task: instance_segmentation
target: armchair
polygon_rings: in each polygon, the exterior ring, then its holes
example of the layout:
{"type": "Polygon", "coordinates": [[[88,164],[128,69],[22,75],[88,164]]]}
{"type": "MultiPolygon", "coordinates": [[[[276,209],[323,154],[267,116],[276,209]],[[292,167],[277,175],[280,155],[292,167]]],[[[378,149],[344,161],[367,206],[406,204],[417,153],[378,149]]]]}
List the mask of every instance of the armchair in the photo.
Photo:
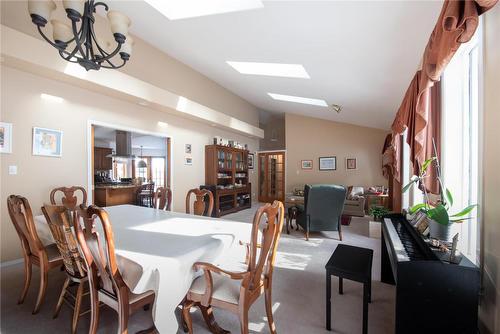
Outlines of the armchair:
{"type": "Polygon", "coordinates": [[[306,185],[304,191],[304,207],[299,207],[299,211],[297,219],[297,223],[306,231],[306,240],[309,240],[309,232],[314,231],[338,231],[340,240],[342,241],[341,224],[341,216],[344,205],[346,190],[343,186],[335,185],[306,185]]]}

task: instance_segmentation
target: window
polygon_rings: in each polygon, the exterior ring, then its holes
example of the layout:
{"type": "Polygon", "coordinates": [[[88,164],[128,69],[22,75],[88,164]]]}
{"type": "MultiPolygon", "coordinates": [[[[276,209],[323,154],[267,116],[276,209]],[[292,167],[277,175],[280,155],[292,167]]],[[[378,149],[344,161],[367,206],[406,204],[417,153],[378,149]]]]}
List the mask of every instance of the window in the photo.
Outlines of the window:
{"type": "Polygon", "coordinates": [[[135,161],[135,177],[140,177],[144,179],[145,181],[149,180],[148,169],[148,167],[140,168],[138,165],[140,161],[144,161],[147,165],[148,163],[148,159],[145,157],[141,158],[136,158],[135,161]]]}
{"type": "Polygon", "coordinates": [[[123,161],[115,161],[114,166],[114,177],[116,180],[120,180],[122,178],[126,178],[127,176],[127,163],[123,161]]]}
{"type": "Polygon", "coordinates": [[[155,184],[155,188],[160,187],[164,187],[165,185],[165,158],[163,157],[154,157],[151,159],[152,179],[155,184]]]}
{"type": "MultiPolygon", "coordinates": [[[[480,126],[479,95],[481,36],[481,29],[478,29],[473,39],[460,47],[443,74],[442,99],[442,157],[443,177],[445,184],[454,195],[454,213],[471,204],[479,203],[479,132],[480,126]]],[[[472,215],[473,219],[455,225],[456,232],[459,232],[459,250],[475,263],[478,256],[478,212],[474,211],[472,215]]]]}

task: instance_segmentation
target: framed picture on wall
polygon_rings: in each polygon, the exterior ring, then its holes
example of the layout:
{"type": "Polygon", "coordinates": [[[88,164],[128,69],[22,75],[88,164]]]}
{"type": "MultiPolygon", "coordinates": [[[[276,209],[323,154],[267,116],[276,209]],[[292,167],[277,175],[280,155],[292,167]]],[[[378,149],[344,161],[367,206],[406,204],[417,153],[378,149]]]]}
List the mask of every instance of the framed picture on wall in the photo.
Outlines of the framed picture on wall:
{"type": "Polygon", "coordinates": [[[187,154],[191,154],[191,144],[185,144],[185,153],[187,154]]]}
{"type": "Polygon", "coordinates": [[[12,153],[12,125],[13,124],[9,123],[0,122],[0,153],[12,153]]]}
{"type": "Polygon", "coordinates": [[[62,146],[63,132],[58,130],[44,128],[34,127],[33,130],[33,138],[32,153],[33,155],[55,157],[62,157],[62,146]]]}
{"type": "Polygon", "coordinates": [[[193,163],[192,158],[190,157],[185,157],[185,165],[192,165],[193,163]]]}
{"type": "Polygon", "coordinates": [[[357,170],[357,158],[346,158],[346,170],[357,170]]]}
{"type": "Polygon", "coordinates": [[[254,169],[254,153],[249,153],[248,156],[248,169],[254,169]]]}
{"type": "Polygon", "coordinates": [[[319,170],[322,171],[327,171],[336,170],[336,156],[332,156],[328,157],[320,157],[319,160],[319,170]]]}
{"type": "Polygon", "coordinates": [[[306,170],[312,170],[313,168],[313,160],[301,160],[301,169],[306,170]]]}

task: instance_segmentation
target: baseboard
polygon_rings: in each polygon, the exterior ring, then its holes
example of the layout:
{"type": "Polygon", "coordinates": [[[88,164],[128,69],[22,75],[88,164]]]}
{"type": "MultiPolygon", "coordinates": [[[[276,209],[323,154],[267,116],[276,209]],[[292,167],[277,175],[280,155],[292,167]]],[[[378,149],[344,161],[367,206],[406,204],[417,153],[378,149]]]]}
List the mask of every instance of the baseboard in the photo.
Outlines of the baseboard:
{"type": "Polygon", "coordinates": [[[22,263],[25,260],[22,258],[18,259],[17,259],[9,261],[1,262],[0,264],[0,268],[3,268],[18,264],[22,263]]]}

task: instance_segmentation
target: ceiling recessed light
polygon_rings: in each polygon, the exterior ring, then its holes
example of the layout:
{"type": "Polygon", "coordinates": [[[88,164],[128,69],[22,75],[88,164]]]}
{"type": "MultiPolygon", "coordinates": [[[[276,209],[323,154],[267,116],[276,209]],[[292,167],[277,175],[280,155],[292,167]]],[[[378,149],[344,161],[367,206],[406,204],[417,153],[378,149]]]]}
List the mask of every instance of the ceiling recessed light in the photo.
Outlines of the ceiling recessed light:
{"type": "Polygon", "coordinates": [[[138,104],[142,106],[147,106],[150,104],[148,102],[144,101],[139,101],[138,104]]]}
{"type": "Polygon", "coordinates": [[[303,66],[299,64],[268,63],[250,62],[244,62],[226,61],[226,63],[242,74],[262,75],[267,76],[287,77],[292,78],[299,78],[310,79],[310,77],[303,66]]]}
{"type": "Polygon", "coordinates": [[[191,0],[171,0],[167,1],[163,0],[144,0],[150,5],[170,20],[174,20],[218,14],[239,11],[263,8],[263,5],[261,0],[191,0]]]}
{"type": "Polygon", "coordinates": [[[60,103],[64,101],[64,99],[60,97],[48,94],[42,93],[40,95],[42,99],[54,102],[60,103]]]}
{"type": "Polygon", "coordinates": [[[168,123],[160,121],[157,122],[158,126],[163,127],[168,127],[168,123]]]}
{"type": "Polygon", "coordinates": [[[302,97],[286,95],[270,93],[267,94],[273,98],[273,99],[282,101],[306,104],[324,107],[328,107],[328,105],[326,101],[321,99],[317,99],[311,98],[302,97]]]}

